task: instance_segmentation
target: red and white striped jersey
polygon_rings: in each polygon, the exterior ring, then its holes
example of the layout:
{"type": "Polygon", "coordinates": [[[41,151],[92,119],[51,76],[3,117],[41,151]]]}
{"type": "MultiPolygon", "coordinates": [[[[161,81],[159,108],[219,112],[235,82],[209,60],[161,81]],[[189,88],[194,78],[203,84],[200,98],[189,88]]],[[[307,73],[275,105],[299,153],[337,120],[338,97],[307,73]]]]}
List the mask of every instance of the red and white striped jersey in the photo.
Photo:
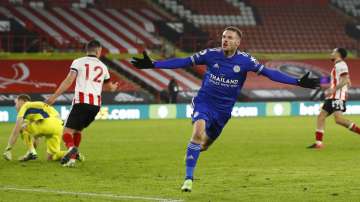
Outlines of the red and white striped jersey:
{"type": "Polygon", "coordinates": [[[101,106],[101,96],[102,88],[104,81],[110,79],[110,74],[109,74],[107,66],[97,58],[94,56],[86,56],[74,60],[70,67],[71,71],[76,71],[77,73],[75,91],[74,99],[72,104],[79,103],[85,103],[93,105],[101,106]]]}
{"type": "MultiPolygon", "coordinates": [[[[340,62],[337,62],[331,72],[331,88],[336,88],[340,81],[340,77],[349,73],[347,64],[343,61],[338,61],[340,62]]],[[[348,86],[346,85],[344,86],[331,95],[326,98],[329,99],[335,99],[346,100],[347,98],[347,96],[348,86]]]]}

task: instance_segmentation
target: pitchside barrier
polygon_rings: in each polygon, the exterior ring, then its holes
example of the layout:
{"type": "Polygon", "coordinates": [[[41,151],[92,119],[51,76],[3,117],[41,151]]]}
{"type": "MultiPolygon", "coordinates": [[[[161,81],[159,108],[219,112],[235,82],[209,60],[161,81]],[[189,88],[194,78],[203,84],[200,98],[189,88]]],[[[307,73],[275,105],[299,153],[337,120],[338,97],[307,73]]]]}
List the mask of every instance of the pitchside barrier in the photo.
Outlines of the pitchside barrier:
{"type": "MultiPolygon", "coordinates": [[[[148,105],[106,105],[102,106],[100,111],[95,119],[102,120],[125,120],[148,119],[175,119],[190,118],[192,111],[191,105],[187,104],[152,104],[148,105]]],[[[276,116],[313,116],[318,114],[322,102],[247,102],[245,103],[239,102],[235,104],[232,113],[232,117],[253,117],[276,116]]],[[[0,122],[15,122],[17,112],[13,106],[0,106],[0,122]]],[[[360,115],[360,101],[347,101],[347,110],[345,114],[350,115],[360,115]]],[[[56,105],[55,107],[58,111],[62,119],[65,119],[70,111],[70,105],[56,105]]]]}

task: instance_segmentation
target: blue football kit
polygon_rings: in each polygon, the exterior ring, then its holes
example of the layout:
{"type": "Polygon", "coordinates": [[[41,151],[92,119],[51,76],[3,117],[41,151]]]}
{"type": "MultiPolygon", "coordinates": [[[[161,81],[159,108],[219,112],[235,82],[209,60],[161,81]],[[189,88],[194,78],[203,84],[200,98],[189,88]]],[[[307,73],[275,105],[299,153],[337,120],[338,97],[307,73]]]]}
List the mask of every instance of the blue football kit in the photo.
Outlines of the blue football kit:
{"type": "MultiPolygon", "coordinates": [[[[279,71],[267,68],[258,62],[255,58],[248,54],[237,50],[233,56],[226,56],[221,48],[213,48],[211,49],[206,49],[186,58],[176,58],[160,61],[152,62],[155,68],[171,69],[188,67],[194,65],[207,65],[207,70],[203,78],[202,85],[197,95],[192,101],[193,109],[192,119],[193,123],[198,120],[205,120],[206,124],[205,128],[206,134],[210,139],[215,140],[220,135],[223,128],[231,116],[231,112],[244,83],[248,72],[253,72],[265,76],[274,81],[287,84],[299,85],[298,79],[285,75],[279,71]]],[[[191,185],[193,178],[194,170],[202,148],[200,143],[190,141],[187,147],[186,156],[186,166],[185,181],[182,189],[187,191],[187,187],[191,185]]]]}
{"type": "Polygon", "coordinates": [[[205,120],[206,124],[206,135],[210,138],[214,140],[219,136],[223,128],[231,116],[231,112],[246,79],[248,72],[254,72],[258,74],[266,76],[272,80],[283,83],[297,85],[299,80],[288,76],[278,71],[267,68],[250,55],[244,52],[237,50],[233,56],[227,57],[221,48],[213,48],[211,49],[206,49],[186,58],[178,58],[154,62],[154,66],[157,68],[166,68],[170,69],[175,68],[181,68],[188,67],[192,65],[207,65],[207,70],[203,78],[202,85],[196,97],[194,97],[192,104],[193,108],[192,121],[205,120]]]}

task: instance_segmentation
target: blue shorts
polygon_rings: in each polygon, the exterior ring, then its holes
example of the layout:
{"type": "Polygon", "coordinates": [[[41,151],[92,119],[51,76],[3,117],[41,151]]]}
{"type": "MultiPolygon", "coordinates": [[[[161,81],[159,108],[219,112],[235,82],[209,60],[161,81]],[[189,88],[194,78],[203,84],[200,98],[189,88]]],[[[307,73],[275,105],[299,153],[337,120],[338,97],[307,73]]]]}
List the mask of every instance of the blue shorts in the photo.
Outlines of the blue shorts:
{"type": "Polygon", "coordinates": [[[202,101],[197,97],[196,96],[193,100],[192,104],[193,108],[193,112],[191,116],[192,118],[192,123],[193,123],[198,120],[205,120],[206,124],[206,135],[213,140],[217,139],[221,133],[224,127],[228,121],[231,117],[231,113],[226,113],[217,111],[214,107],[211,106],[211,104],[202,101]]]}

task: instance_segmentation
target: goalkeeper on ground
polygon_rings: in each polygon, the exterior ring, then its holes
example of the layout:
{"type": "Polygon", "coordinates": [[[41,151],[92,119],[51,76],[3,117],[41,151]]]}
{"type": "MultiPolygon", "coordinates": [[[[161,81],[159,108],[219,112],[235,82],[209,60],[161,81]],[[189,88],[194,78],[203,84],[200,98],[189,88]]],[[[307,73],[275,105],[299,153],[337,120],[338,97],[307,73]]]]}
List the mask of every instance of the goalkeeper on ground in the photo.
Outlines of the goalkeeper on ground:
{"type": "Polygon", "coordinates": [[[15,106],[18,113],[16,123],[9,138],[8,144],[3,155],[6,160],[12,160],[11,150],[20,134],[26,145],[28,150],[26,154],[18,160],[22,161],[35,160],[37,157],[34,141],[35,140],[41,137],[44,137],[46,141],[47,152],[48,156],[48,160],[58,160],[62,158],[67,151],[60,151],[60,138],[62,134],[63,127],[62,122],[57,111],[52,107],[40,101],[32,102],[30,96],[23,94],[18,96],[15,100],[15,106]]]}

